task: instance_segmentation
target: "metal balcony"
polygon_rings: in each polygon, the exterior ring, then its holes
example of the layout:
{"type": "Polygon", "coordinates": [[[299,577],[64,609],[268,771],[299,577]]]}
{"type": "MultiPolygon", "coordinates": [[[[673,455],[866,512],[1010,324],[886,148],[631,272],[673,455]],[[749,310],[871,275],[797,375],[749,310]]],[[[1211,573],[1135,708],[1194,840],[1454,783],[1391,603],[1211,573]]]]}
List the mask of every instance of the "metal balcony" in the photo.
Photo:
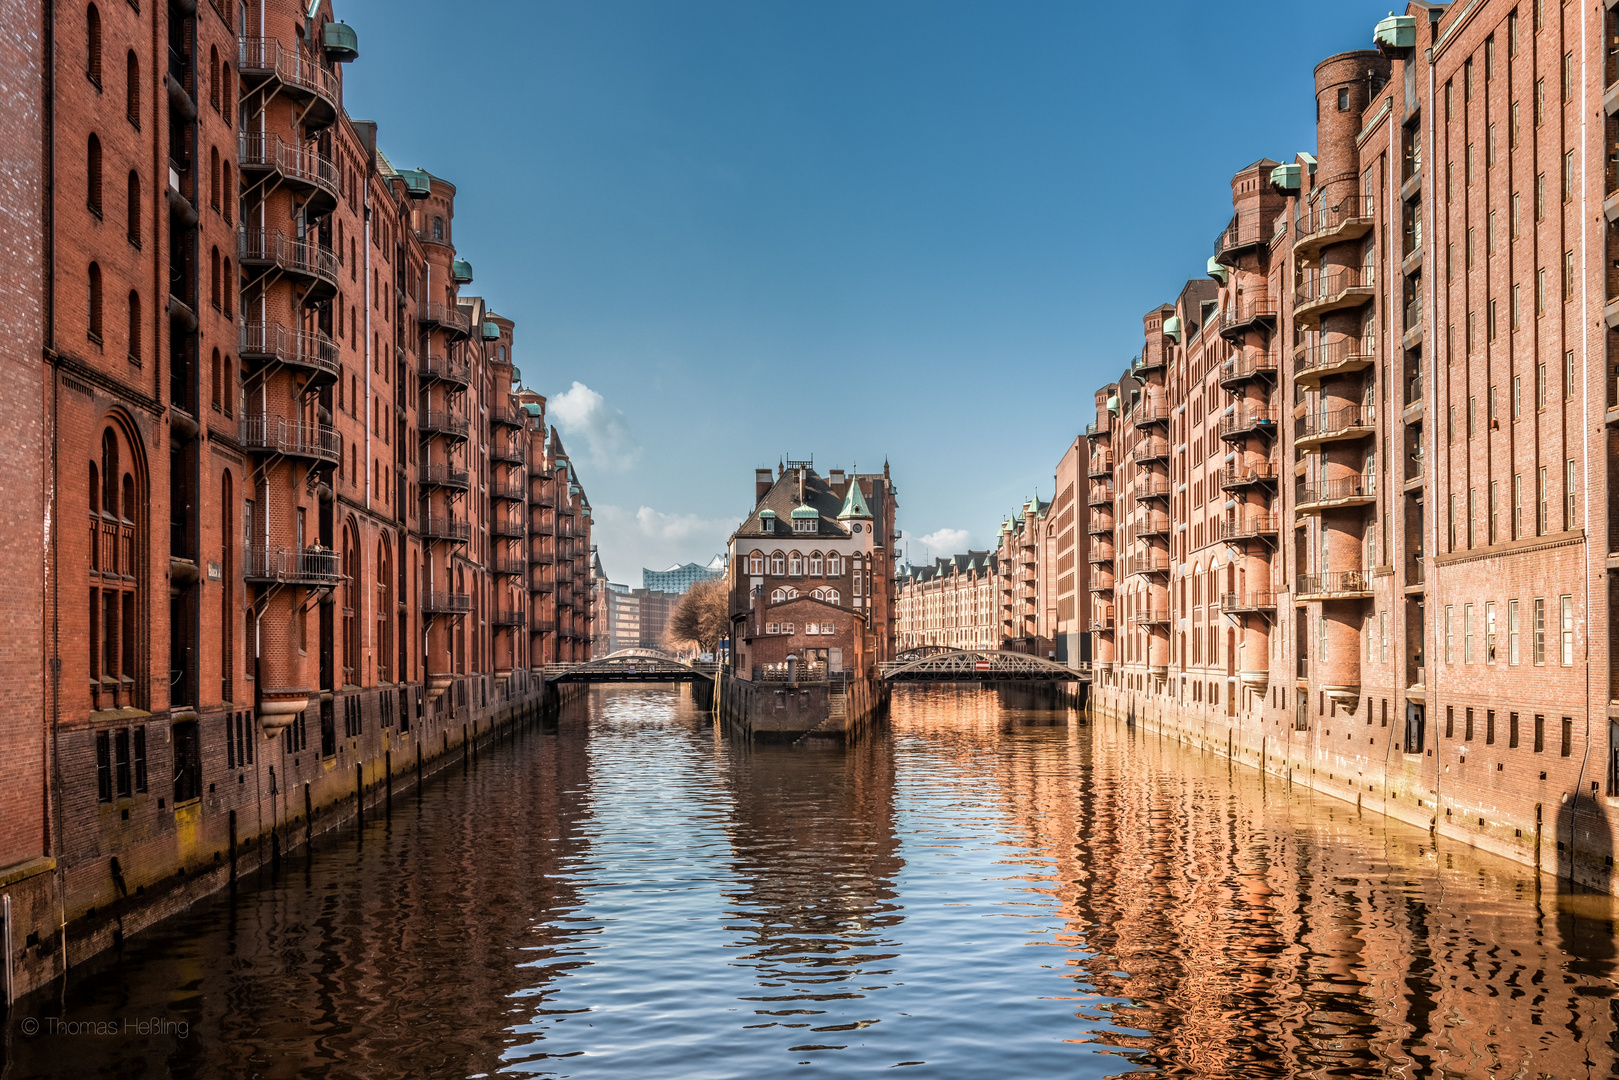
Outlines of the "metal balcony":
{"type": "Polygon", "coordinates": [[[528,532],[525,524],[520,521],[514,521],[504,518],[496,518],[490,525],[491,535],[503,539],[526,539],[528,532]]]}
{"type": "Polygon", "coordinates": [[[1134,574],[1168,574],[1170,570],[1170,559],[1168,553],[1163,551],[1149,551],[1143,554],[1132,557],[1129,561],[1129,573],[1134,574]]]}
{"type": "Polygon", "coordinates": [[[468,438],[469,424],[465,418],[459,417],[444,410],[436,410],[429,408],[419,414],[419,429],[423,437],[442,436],[455,441],[464,441],[468,438]]]}
{"type": "Polygon", "coordinates": [[[1267,229],[1260,210],[1236,213],[1214,241],[1214,258],[1223,265],[1229,265],[1242,253],[1267,247],[1275,234],[1274,222],[1267,229]]]}
{"type": "Polygon", "coordinates": [[[338,552],[322,549],[314,549],[250,547],[246,554],[245,580],[255,584],[291,584],[324,585],[336,584],[344,581],[338,552]]]}
{"type": "Polygon", "coordinates": [[[524,625],[527,621],[527,614],[521,610],[511,611],[502,610],[494,613],[490,620],[491,624],[496,627],[516,627],[524,625]]]}
{"type": "Polygon", "coordinates": [[[1151,608],[1144,610],[1134,611],[1129,616],[1129,622],[1133,625],[1161,625],[1168,624],[1171,620],[1170,613],[1167,608],[1151,608]]]}
{"type": "Polygon", "coordinates": [[[1229,340],[1239,338],[1248,330],[1260,327],[1274,329],[1277,319],[1277,303],[1269,298],[1262,297],[1243,302],[1221,312],[1218,327],[1220,335],[1229,340]]]}
{"type": "Polygon", "coordinates": [[[528,414],[522,407],[508,404],[494,404],[489,407],[489,418],[492,425],[502,426],[521,429],[526,426],[528,414]]]}
{"type": "Polygon", "coordinates": [[[1171,416],[1167,405],[1159,401],[1154,401],[1149,403],[1141,403],[1132,413],[1130,418],[1133,424],[1139,428],[1144,428],[1150,426],[1167,425],[1171,416]]]}
{"type": "Polygon", "coordinates": [[[500,500],[513,503],[523,503],[527,496],[527,485],[525,481],[519,479],[502,483],[493,481],[489,486],[489,493],[492,499],[500,500]]]}
{"type": "Polygon", "coordinates": [[[1368,265],[1360,267],[1342,267],[1325,269],[1308,277],[1300,286],[1295,294],[1294,323],[1298,329],[1313,329],[1317,327],[1321,316],[1332,311],[1359,307],[1371,301],[1375,292],[1375,265],[1368,265]]]}
{"type": "Polygon", "coordinates": [[[1092,478],[1099,478],[1111,475],[1114,465],[1113,455],[1109,454],[1097,454],[1090,457],[1088,475],[1092,478]]]}
{"type": "Polygon", "coordinates": [[[1093,593],[1100,593],[1113,592],[1115,585],[1115,577],[1110,568],[1099,566],[1092,569],[1089,584],[1089,591],[1093,593]]]}
{"type": "Polygon", "coordinates": [[[335,254],[312,240],[291,239],[278,230],[243,228],[238,231],[238,259],[241,266],[277,270],[289,276],[301,279],[306,285],[305,303],[316,302],[335,296],[337,286],[337,266],[335,254]]]}
{"type": "Polygon", "coordinates": [[[1101,436],[1105,436],[1110,434],[1110,423],[1106,420],[1097,420],[1086,425],[1085,432],[1087,438],[1095,438],[1101,436]]]}
{"type": "Polygon", "coordinates": [[[555,552],[543,547],[539,549],[530,552],[528,561],[533,565],[552,565],[556,560],[555,552]]]}
{"type": "Polygon", "coordinates": [[[1228,491],[1254,486],[1262,486],[1274,489],[1278,480],[1277,464],[1268,460],[1254,464],[1228,463],[1223,468],[1221,474],[1221,489],[1228,491]]]}
{"type": "Polygon", "coordinates": [[[1137,525],[1136,532],[1137,537],[1145,539],[1167,537],[1171,528],[1170,520],[1168,514],[1149,514],[1137,525]]]}
{"type": "Polygon", "coordinates": [[[329,425],[280,417],[249,416],[240,420],[239,443],[251,452],[273,454],[336,464],[341,460],[343,444],[341,435],[329,425]]]}
{"type": "Polygon", "coordinates": [[[1318,386],[1322,379],[1332,376],[1357,372],[1371,366],[1375,361],[1375,336],[1361,338],[1348,338],[1308,347],[1294,362],[1294,382],[1304,386],[1318,386]]]}
{"type": "Polygon", "coordinates": [[[1222,364],[1219,380],[1221,386],[1226,389],[1234,389],[1247,382],[1262,378],[1275,379],[1278,371],[1277,359],[1269,353],[1253,353],[1231,357],[1222,364]]]}
{"type": "Polygon", "coordinates": [[[424,464],[419,467],[419,481],[422,489],[441,488],[466,491],[469,487],[469,474],[467,470],[444,464],[424,464]]]}
{"type": "Polygon", "coordinates": [[[467,542],[471,535],[471,526],[469,520],[446,517],[426,517],[422,524],[422,533],[425,538],[436,541],[467,542]]]}
{"type": "Polygon", "coordinates": [[[1244,515],[1227,517],[1221,520],[1219,533],[1220,539],[1227,540],[1274,537],[1279,533],[1279,515],[1272,513],[1252,513],[1244,515]]]}
{"type": "Polygon", "coordinates": [[[1090,622],[1089,627],[1091,631],[1096,632],[1109,633],[1114,631],[1115,627],[1115,618],[1111,615],[1106,616],[1093,616],[1090,622]]]}
{"type": "Polygon", "coordinates": [[[491,460],[498,463],[510,465],[523,465],[526,461],[526,447],[521,444],[506,440],[494,440],[489,451],[491,460]]]}
{"type": "Polygon", "coordinates": [[[437,382],[442,382],[465,388],[471,382],[471,369],[467,363],[450,359],[443,355],[428,353],[419,357],[418,374],[420,382],[424,386],[437,382]]]}
{"type": "Polygon", "coordinates": [[[488,566],[491,573],[499,576],[520,577],[527,576],[527,560],[502,556],[495,556],[490,559],[488,566]]]}
{"type": "Polygon", "coordinates": [[[1219,606],[1223,614],[1242,614],[1272,612],[1276,609],[1275,593],[1267,591],[1256,591],[1245,593],[1225,593],[1220,598],[1219,606]]]}
{"type": "Polygon", "coordinates": [[[1368,576],[1360,571],[1343,571],[1331,573],[1299,576],[1296,581],[1295,600],[1301,602],[1320,600],[1357,599],[1370,599],[1373,594],[1368,576]]]}
{"type": "Polygon", "coordinates": [[[470,317],[459,310],[458,306],[435,302],[428,302],[418,306],[418,322],[423,326],[440,328],[456,339],[464,339],[470,335],[470,317]]]}
{"type": "Polygon", "coordinates": [[[1168,499],[1170,495],[1170,483],[1168,479],[1163,477],[1144,477],[1138,479],[1131,488],[1131,492],[1137,500],[1150,500],[1168,499]]]}
{"type": "Polygon", "coordinates": [[[306,211],[310,218],[323,216],[335,208],[342,194],[342,176],[336,165],[330,160],[311,149],[285,143],[279,136],[244,132],[239,137],[239,165],[243,174],[278,177],[282,183],[299,190],[304,195],[306,211]]]}
{"type": "Polygon", "coordinates": [[[1295,488],[1294,510],[1298,513],[1318,513],[1325,510],[1372,505],[1376,503],[1375,474],[1361,475],[1357,474],[1335,480],[1301,483],[1295,488]]]}
{"type": "Polygon", "coordinates": [[[1138,463],[1167,459],[1170,452],[1170,445],[1167,439],[1144,439],[1137,444],[1132,452],[1132,459],[1138,463]]]}
{"type": "Polygon", "coordinates": [[[422,610],[427,614],[465,614],[471,611],[471,596],[465,593],[430,591],[422,593],[422,610]]]}
{"type": "Polygon", "coordinates": [[[288,96],[303,105],[302,122],[308,128],[324,128],[334,122],[341,107],[340,80],[335,71],[327,68],[312,54],[296,48],[283,47],[280,41],[272,38],[243,37],[238,39],[238,74],[243,84],[243,95],[272,81],[277,82],[288,96]]]}
{"type": "Polygon", "coordinates": [[[265,363],[277,363],[302,370],[307,373],[312,384],[321,385],[335,381],[340,370],[338,345],[321,331],[292,330],[280,324],[248,323],[239,329],[239,355],[244,360],[265,363]]]}
{"type": "Polygon", "coordinates": [[[1375,202],[1373,196],[1348,196],[1331,205],[1311,207],[1302,203],[1296,221],[1294,252],[1302,261],[1310,262],[1322,247],[1338,242],[1359,239],[1371,231],[1374,225],[1375,202]]]}
{"type": "Polygon", "coordinates": [[[1115,559],[1115,547],[1110,543],[1101,544],[1095,542],[1089,546],[1088,561],[1092,564],[1111,564],[1115,559]]]}
{"type": "Polygon", "coordinates": [[[1276,433],[1276,418],[1273,410],[1239,409],[1220,418],[1219,435],[1222,440],[1233,441],[1255,434],[1274,437],[1276,433]]]}
{"type": "Polygon", "coordinates": [[[1145,351],[1133,359],[1131,365],[1131,373],[1140,377],[1151,371],[1166,368],[1167,364],[1166,350],[1161,349],[1155,354],[1150,351],[1145,351]]]}
{"type": "Polygon", "coordinates": [[[1089,506],[1104,506],[1111,505],[1115,499],[1115,491],[1113,485],[1109,484],[1095,484],[1089,485],[1088,502],[1089,506]]]}
{"type": "Polygon", "coordinates": [[[530,580],[529,589],[531,593],[542,594],[550,594],[554,592],[556,586],[554,581],[542,577],[530,580]]]}
{"type": "Polygon", "coordinates": [[[1111,516],[1094,515],[1089,519],[1088,528],[1089,535],[1110,535],[1114,531],[1115,525],[1111,516]]]}
{"type": "Polygon", "coordinates": [[[1302,450],[1332,442],[1363,439],[1375,435],[1375,406],[1352,405],[1328,411],[1323,410],[1300,417],[1295,423],[1295,448],[1302,450]]]}

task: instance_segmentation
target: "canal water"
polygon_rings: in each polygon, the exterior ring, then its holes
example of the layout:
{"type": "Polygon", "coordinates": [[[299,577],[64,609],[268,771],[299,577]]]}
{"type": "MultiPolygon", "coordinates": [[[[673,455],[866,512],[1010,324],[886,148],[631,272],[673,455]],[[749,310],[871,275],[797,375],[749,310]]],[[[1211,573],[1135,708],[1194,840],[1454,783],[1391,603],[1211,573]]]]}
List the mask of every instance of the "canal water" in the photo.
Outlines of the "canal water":
{"type": "Polygon", "coordinates": [[[715,727],[680,688],[613,687],[570,705],[553,730],[529,730],[393,799],[392,808],[165,924],[12,1011],[0,1049],[0,1077],[629,1077],[657,1079],[898,1074],[921,1077],[1293,1076],[1610,1077],[1616,1074],[1615,915],[1607,899],[1538,892],[1530,871],[1369,815],[1112,720],[1053,722],[1053,714],[1003,709],[989,691],[899,688],[889,721],[853,749],[751,748],[715,727]]]}

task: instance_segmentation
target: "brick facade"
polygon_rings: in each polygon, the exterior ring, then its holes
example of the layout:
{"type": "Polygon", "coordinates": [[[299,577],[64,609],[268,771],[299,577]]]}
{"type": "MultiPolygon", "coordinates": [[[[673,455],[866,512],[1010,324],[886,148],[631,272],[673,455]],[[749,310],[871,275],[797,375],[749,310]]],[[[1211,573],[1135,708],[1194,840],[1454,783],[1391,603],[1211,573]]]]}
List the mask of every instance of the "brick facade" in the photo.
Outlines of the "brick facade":
{"type": "Polygon", "coordinates": [[[1610,464],[1616,459],[1618,279],[1610,273],[1619,176],[1609,163],[1619,142],[1617,64],[1603,48],[1619,24],[1609,8],[1484,1],[1438,8],[1418,3],[1377,26],[1378,49],[1337,54],[1316,66],[1317,148],[1284,164],[1262,159],[1232,177],[1233,218],[1217,235],[1206,273],[1144,319],[1144,348],[1118,382],[1099,389],[1089,435],[1093,562],[1091,621],[1099,707],[1143,719],[1340,796],[1609,891],[1619,798],[1619,697],[1607,651],[1615,592],[1610,464]]]}

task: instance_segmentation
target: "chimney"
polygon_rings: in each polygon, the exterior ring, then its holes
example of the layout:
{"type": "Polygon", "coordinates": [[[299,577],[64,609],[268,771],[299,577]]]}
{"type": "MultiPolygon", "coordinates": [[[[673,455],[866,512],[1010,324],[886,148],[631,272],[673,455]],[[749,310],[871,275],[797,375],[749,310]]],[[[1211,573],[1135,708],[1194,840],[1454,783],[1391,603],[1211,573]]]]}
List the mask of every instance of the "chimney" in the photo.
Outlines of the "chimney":
{"type": "Polygon", "coordinates": [[[845,482],[845,472],[841,469],[833,469],[829,471],[827,478],[829,485],[835,488],[841,487],[845,482]]]}
{"type": "Polygon", "coordinates": [[[773,485],[773,473],[769,468],[756,469],[756,504],[763,499],[773,485]]]}

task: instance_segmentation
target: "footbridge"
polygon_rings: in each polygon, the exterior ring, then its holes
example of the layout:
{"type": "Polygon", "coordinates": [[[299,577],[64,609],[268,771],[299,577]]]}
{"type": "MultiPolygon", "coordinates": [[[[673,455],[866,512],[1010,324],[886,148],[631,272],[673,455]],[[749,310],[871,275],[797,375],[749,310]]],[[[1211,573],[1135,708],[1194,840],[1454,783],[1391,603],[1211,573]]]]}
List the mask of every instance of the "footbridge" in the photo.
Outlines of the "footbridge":
{"type": "Polygon", "coordinates": [[[684,663],[667,654],[646,650],[627,650],[586,662],[546,665],[542,670],[543,681],[554,683],[674,683],[701,680],[713,682],[719,666],[711,662],[684,663]]]}
{"type": "Polygon", "coordinates": [[[905,651],[895,660],[879,665],[879,678],[893,682],[1075,682],[1088,683],[1091,679],[1090,664],[1085,663],[1076,668],[1028,654],[1002,650],[964,650],[934,646],[905,651]]]}

